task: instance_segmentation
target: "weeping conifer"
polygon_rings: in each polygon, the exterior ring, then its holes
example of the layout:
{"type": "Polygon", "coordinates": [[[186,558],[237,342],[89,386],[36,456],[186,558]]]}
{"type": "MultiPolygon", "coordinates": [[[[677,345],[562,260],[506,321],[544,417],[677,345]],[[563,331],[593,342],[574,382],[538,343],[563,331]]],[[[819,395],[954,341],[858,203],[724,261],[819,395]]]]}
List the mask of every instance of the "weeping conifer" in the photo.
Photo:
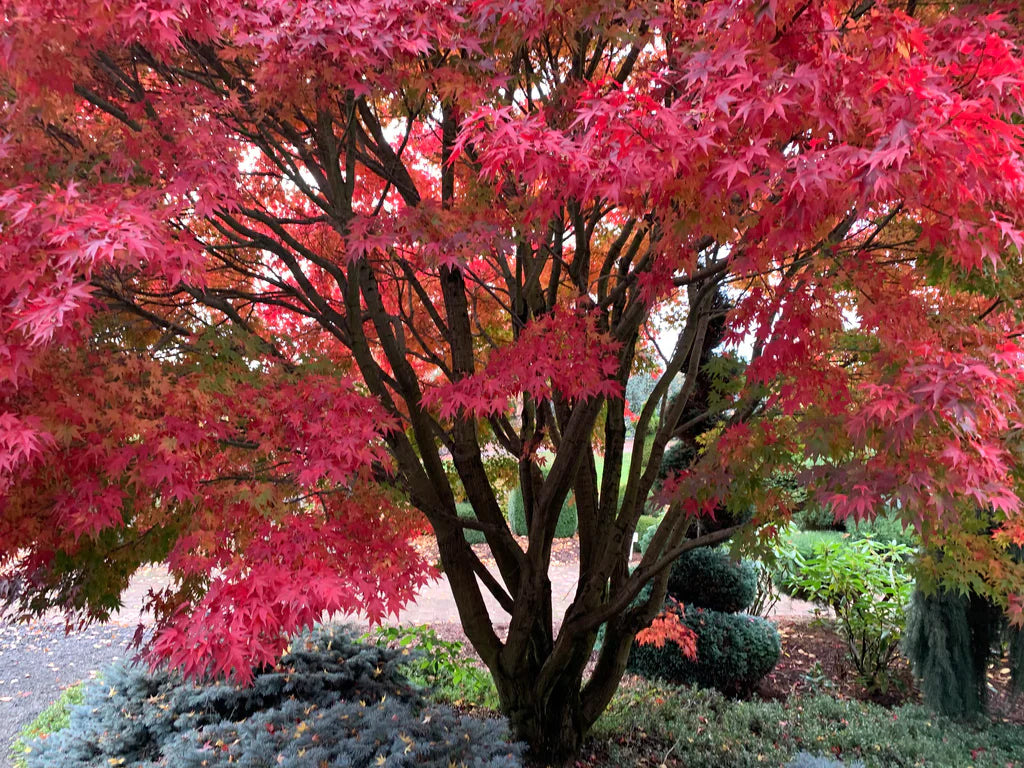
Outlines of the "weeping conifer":
{"type": "Polygon", "coordinates": [[[940,713],[949,716],[963,716],[981,713],[984,709],[985,693],[985,662],[979,663],[968,613],[970,601],[967,597],[945,591],[927,595],[918,590],[914,591],[904,639],[905,651],[921,684],[921,688],[926,705],[940,713]]]}

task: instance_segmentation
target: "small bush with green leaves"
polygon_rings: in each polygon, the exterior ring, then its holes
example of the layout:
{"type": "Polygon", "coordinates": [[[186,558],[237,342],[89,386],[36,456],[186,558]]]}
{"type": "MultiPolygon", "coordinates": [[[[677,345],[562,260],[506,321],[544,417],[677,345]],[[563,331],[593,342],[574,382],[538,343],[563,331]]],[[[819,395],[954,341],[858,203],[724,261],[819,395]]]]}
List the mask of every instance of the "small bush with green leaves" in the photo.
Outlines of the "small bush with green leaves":
{"type": "Polygon", "coordinates": [[[796,554],[794,583],[797,589],[815,602],[829,607],[834,611],[838,627],[863,684],[870,690],[886,690],[889,683],[889,669],[897,654],[914,581],[906,566],[914,551],[906,545],[863,539],[838,543],[824,543],[817,546],[810,558],[796,554]]]}
{"type": "Polygon", "coordinates": [[[426,689],[432,700],[497,710],[499,704],[492,678],[488,672],[467,659],[463,642],[443,640],[429,625],[408,627],[380,626],[364,638],[401,650],[403,655],[408,654],[402,668],[412,683],[426,689]]]}
{"type": "Polygon", "coordinates": [[[712,610],[733,613],[742,611],[749,607],[754,599],[757,587],[757,573],[752,563],[745,561],[732,561],[725,549],[701,547],[684,553],[671,565],[667,593],[682,603],[712,610]]]}
{"type": "Polygon", "coordinates": [[[693,630],[697,636],[697,653],[695,661],[686,658],[674,642],[667,640],[661,648],[634,643],[627,664],[627,670],[648,678],[658,678],[677,684],[693,684],[715,688],[729,695],[746,695],[777,663],[781,650],[779,634],[773,622],[745,614],[725,613],[688,607],[682,620],[683,625],[693,630]]]}
{"type": "Polygon", "coordinates": [[[1024,742],[1019,725],[977,720],[965,722],[943,718],[916,704],[893,708],[826,695],[779,702],[729,700],[715,690],[673,686],[663,682],[632,679],[621,688],[593,730],[593,738],[601,744],[610,765],[636,765],[651,752],[654,743],[685,768],[755,768],[783,766],[800,752],[838,757],[849,766],[859,761],[867,768],[1001,768],[1024,765],[1024,742]]]}
{"type": "MultiPolygon", "coordinates": [[[[469,520],[476,521],[477,519],[475,511],[469,502],[461,502],[456,505],[458,517],[464,520],[469,520]]],[[[463,531],[466,541],[470,544],[479,544],[487,542],[484,532],[476,529],[464,528],[463,531]]]]}
{"type": "Polygon", "coordinates": [[[276,668],[259,673],[250,687],[242,688],[224,683],[201,685],[185,682],[177,675],[117,665],[104,672],[103,680],[87,687],[83,705],[73,709],[68,727],[29,747],[27,768],[85,768],[89,766],[128,765],[139,767],[214,768],[231,765],[302,767],[326,764],[447,767],[452,761],[496,768],[518,766],[522,748],[508,743],[505,721],[460,717],[448,708],[429,705],[408,682],[399,667],[409,654],[397,649],[357,643],[347,631],[322,631],[298,637],[276,668]]]}
{"type": "MultiPolygon", "coordinates": [[[[521,488],[517,487],[510,493],[508,501],[508,516],[511,529],[515,535],[524,536],[528,534],[523,496],[521,488]]],[[[569,495],[563,505],[555,529],[555,538],[570,538],[576,533],[578,524],[577,510],[573,499],[569,495]]]]}
{"type": "Polygon", "coordinates": [[[774,549],[772,565],[772,576],[775,586],[783,593],[798,599],[809,599],[808,595],[800,590],[796,583],[799,563],[814,556],[816,548],[823,544],[841,544],[850,538],[845,534],[833,531],[802,531],[791,528],[781,536],[774,549]]]}

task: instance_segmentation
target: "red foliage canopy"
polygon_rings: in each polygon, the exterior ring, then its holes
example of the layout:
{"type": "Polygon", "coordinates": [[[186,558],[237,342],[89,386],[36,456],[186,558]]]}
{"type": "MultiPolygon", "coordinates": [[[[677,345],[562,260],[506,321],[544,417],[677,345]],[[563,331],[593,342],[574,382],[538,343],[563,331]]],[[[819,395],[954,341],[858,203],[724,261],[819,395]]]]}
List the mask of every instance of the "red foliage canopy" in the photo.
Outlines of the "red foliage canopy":
{"type": "Polygon", "coordinates": [[[408,543],[422,509],[437,532],[468,631],[487,662],[522,656],[541,610],[529,591],[546,570],[557,511],[571,490],[579,506],[583,577],[564,643],[618,614],[682,544],[685,515],[728,503],[758,508],[751,532],[787,519],[787,502],[758,479],[799,454],[839,516],[871,517],[883,503],[897,506],[942,556],[925,563],[932,578],[981,590],[1020,614],[1024,575],[1009,546],[1024,544],[1020,502],[1022,229],[1021,31],[1016,9],[791,0],[682,2],[369,0],[301,2],[25,0],[9,4],[0,25],[0,563],[14,606],[31,613],[52,605],[103,617],[139,562],[166,561],[178,582],[153,602],[161,627],[155,649],[189,671],[247,671],[279,653],[286,635],[327,611],[365,609],[374,619],[399,609],[428,575],[408,543]],[[695,424],[682,422],[712,322],[747,359],[742,384],[706,412],[705,454],[674,486],[677,503],[636,574],[627,573],[628,543],[667,442],[695,424]],[[595,446],[615,474],[625,449],[623,388],[631,372],[650,365],[666,311],[679,319],[678,340],[639,419],[625,494],[592,472],[595,446]],[[525,553],[507,533],[484,462],[486,444],[518,461],[532,520],[525,553]],[[463,541],[454,506],[457,492],[473,502],[505,583],[487,577],[463,541]],[[478,624],[481,585],[515,610],[507,644],[478,624]],[[540,446],[556,455],[546,480],[530,469],[540,446]],[[730,303],[724,320],[712,299],[722,290],[730,303]],[[449,488],[446,462],[453,460],[460,485],[449,488]]]}

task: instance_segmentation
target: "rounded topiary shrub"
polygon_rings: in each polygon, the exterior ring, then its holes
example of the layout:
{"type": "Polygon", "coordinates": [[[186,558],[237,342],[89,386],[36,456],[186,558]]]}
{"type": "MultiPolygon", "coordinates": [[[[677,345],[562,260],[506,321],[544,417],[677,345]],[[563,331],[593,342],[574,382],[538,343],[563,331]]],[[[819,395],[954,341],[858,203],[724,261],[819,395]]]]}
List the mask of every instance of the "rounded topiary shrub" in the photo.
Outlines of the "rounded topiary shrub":
{"type": "Polygon", "coordinates": [[[701,547],[682,554],[672,566],[668,584],[668,594],[684,604],[730,613],[741,612],[751,605],[756,594],[757,584],[757,572],[752,563],[744,561],[732,561],[724,550],[701,547]]]}
{"type": "MultiPolygon", "coordinates": [[[[507,510],[510,526],[514,534],[520,536],[528,536],[528,530],[525,513],[525,506],[521,487],[516,487],[509,495],[507,510]]],[[[563,504],[556,526],[554,538],[570,538],[577,532],[578,518],[575,503],[570,495],[563,504]]]]}
{"type": "Polygon", "coordinates": [[[667,448],[663,453],[656,481],[659,487],[667,479],[681,471],[688,468],[696,457],[696,449],[690,442],[676,441],[667,448]]]}
{"type": "MultiPolygon", "coordinates": [[[[468,502],[461,502],[457,504],[457,514],[460,519],[471,520],[477,520],[476,515],[472,505],[468,502]]],[[[478,544],[486,542],[485,534],[480,530],[464,528],[463,531],[466,541],[470,544],[478,544]]]]}
{"type": "Polygon", "coordinates": [[[745,614],[732,614],[692,608],[686,610],[682,623],[697,633],[697,659],[692,661],[683,655],[679,646],[667,640],[661,648],[633,643],[626,670],[649,678],[660,678],[676,684],[692,684],[715,688],[729,695],[746,695],[773,669],[779,658],[781,647],[778,631],[772,622],[745,614]]]}

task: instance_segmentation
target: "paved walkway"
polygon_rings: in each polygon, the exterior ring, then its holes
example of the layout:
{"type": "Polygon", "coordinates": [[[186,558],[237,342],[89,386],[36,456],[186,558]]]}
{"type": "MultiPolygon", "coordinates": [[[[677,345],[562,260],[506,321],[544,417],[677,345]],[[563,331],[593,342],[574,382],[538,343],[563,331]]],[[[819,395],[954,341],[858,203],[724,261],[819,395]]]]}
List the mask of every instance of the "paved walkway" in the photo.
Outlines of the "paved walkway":
{"type": "MultiPolygon", "coordinates": [[[[127,646],[140,619],[139,611],[148,589],[167,577],[160,569],[150,568],[140,571],[123,597],[124,608],[108,623],[65,635],[63,621],[57,616],[46,617],[27,625],[0,625],[0,768],[9,768],[8,747],[19,731],[67,687],[91,677],[113,661],[128,654],[127,646]]],[[[437,624],[458,624],[458,612],[446,578],[442,576],[421,591],[415,603],[407,607],[398,621],[388,622],[404,625],[437,624]]],[[[552,565],[549,573],[552,585],[554,614],[558,622],[573,599],[577,582],[577,565],[552,565]]],[[[813,605],[784,598],[771,614],[776,618],[796,618],[813,613],[813,605]]],[[[492,621],[500,635],[507,629],[509,616],[484,589],[485,598],[492,621]]],[[[344,619],[362,623],[357,615],[344,619]]]]}

